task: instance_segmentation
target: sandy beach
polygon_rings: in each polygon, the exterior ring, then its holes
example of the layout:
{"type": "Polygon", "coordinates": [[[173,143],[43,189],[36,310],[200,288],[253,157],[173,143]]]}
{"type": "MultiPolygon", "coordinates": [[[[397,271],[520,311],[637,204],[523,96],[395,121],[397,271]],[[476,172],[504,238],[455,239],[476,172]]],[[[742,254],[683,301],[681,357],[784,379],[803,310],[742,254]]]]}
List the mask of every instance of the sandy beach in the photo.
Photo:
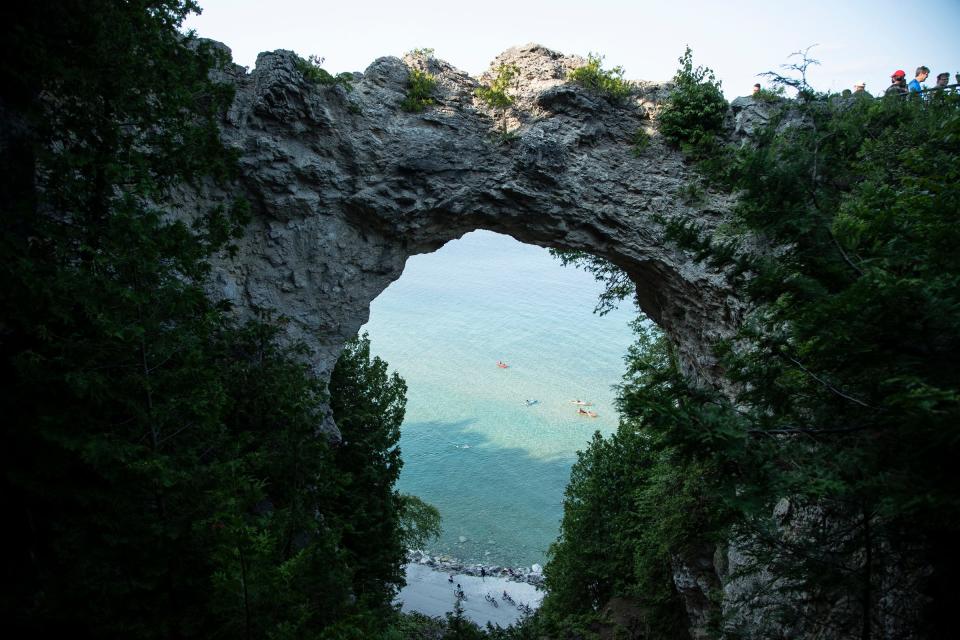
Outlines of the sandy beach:
{"type": "Polygon", "coordinates": [[[534,585],[498,577],[488,577],[484,578],[454,573],[454,583],[448,582],[449,575],[418,563],[410,563],[405,566],[407,585],[400,591],[395,602],[402,603],[402,610],[406,612],[419,612],[429,616],[440,617],[453,610],[455,600],[454,591],[456,584],[460,584],[466,596],[463,604],[465,616],[483,627],[488,623],[505,627],[519,620],[522,615],[519,609],[502,599],[503,591],[507,592],[517,604],[524,603],[535,609],[540,605],[543,595],[534,585]],[[495,596],[499,606],[495,607],[483,597],[487,594],[495,596]]]}

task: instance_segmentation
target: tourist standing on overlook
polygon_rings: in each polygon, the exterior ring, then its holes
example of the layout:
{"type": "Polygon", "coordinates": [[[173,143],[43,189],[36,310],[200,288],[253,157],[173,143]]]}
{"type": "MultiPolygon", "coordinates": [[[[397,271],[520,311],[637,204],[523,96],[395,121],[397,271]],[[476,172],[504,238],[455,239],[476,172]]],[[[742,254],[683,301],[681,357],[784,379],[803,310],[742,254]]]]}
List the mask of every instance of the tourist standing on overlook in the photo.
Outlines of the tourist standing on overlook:
{"type": "Polygon", "coordinates": [[[929,75],[930,71],[928,67],[924,66],[921,66],[916,69],[915,77],[908,85],[909,92],[914,93],[920,93],[923,89],[920,83],[925,81],[929,75]]]}
{"type": "Polygon", "coordinates": [[[899,95],[908,93],[908,91],[905,79],[905,71],[901,70],[896,70],[891,76],[891,85],[885,90],[885,95],[899,95]]]}
{"type": "Polygon", "coordinates": [[[949,85],[949,72],[944,72],[937,75],[935,89],[942,90],[949,85]]]}

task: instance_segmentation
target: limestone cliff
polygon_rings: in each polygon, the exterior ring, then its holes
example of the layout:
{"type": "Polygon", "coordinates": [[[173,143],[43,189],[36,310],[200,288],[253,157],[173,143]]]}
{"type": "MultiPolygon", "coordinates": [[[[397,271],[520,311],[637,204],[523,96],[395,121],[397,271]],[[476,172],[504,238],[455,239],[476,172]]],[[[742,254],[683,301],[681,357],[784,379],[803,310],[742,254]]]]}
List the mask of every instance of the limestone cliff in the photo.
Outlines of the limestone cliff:
{"type": "Polygon", "coordinates": [[[352,90],[310,83],[296,67],[296,55],[285,50],[261,54],[251,74],[236,66],[229,76],[238,92],[222,128],[227,144],[239,151],[243,174],[241,187],[253,206],[254,220],[240,244],[240,257],[217,265],[216,292],[244,310],[274,309],[292,319],[294,334],[317,348],[317,370],[329,371],[342,345],[367,320],[369,303],[401,273],[408,256],[432,251],[474,229],[489,229],[540,246],[587,251],[621,266],[636,282],[640,307],[678,342],[689,370],[707,380],[716,380],[719,373],[707,346],[735,326],[740,306],[721,278],[666,244],[653,215],[695,215],[708,222],[720,220],[730,205],[727,195],[710,194],[694,209],[684,203],[680,190],[697,178],[678,153],[657,138],[655,114],[667,86],[638,81],[628,102],[617,105],[566,81],[566,73],[583,62],[533,44],[505,51],[492,64],[516,64],[520,71],[507,121],[514,139],[500,140],[496,115],[472,94],[488,78],[475,79],[439,60],[426,57],[380,58],[355,77],[352,90]],[[424,69],[437,76],[436,104],[418,115],[401,110],[411,67],[424,69]],[[651,132],[653,141],[640,157],[634,156],[630,140],[639,127],[651,132]]]}

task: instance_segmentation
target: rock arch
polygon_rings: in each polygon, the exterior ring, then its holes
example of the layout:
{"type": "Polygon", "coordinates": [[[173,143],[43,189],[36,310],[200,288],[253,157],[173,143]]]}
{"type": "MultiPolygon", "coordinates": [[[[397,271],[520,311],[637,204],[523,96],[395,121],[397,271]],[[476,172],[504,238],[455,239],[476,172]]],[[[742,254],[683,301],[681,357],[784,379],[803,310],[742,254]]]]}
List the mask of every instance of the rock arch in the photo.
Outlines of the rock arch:
{"type": "MultiPolygon", "coordinates": [[[[241,172],[238,186],[252,205],[253,220],[238,243],[239,255],[214,262],[213,295],[230,300],[242,314],[271,309],[289,318],[289,333],[314,348],[317,374],[328,376],[344,344],[368,319],[370,302],[401,275],[408,256],[433,250],[477,228],[500,232],[530,244],[587,252],[616,264],[636,282],[638,305],[673,338],[688,373],[703,381],[724,386],[723,374],[709,349],[717,339],[733,334],[745,307],[722,277],[666,243],[657,215],[695,217],[710,228],[724,220],[733,204],[729,195],[706,192],[693,206],[683,194],[700,180],[678,152],[663,144],[656,131],[656,113],[670,86],[637,81],[629,99],[617,105],[566,81],[567,73],[586,62],[533,44],[505,51],[490,65],[513,64],[519,69],[512,107],[504,114],[492,112],[473,96],[475,88],[492,80],[492,71],[476,79],[432,57],[379,58],[363,73],[354,74],[352,86],[314,84],[304,77],[295,54],[284,50],[261,54],[252,73],[236,65],[222,72],[221,79],[236,86],[236,97],[222,124],[223,140],[239,153],[241,172]],[[435,104],[419,114],[401,110],[411,67],[427,71],[436,76],[435,104]],[[631,142],[640,127],[652,134],[649,146],[635,155],[631,142]],[[497,134],[505,119],[511,134],[509,141],[497,134]]],[[[712,545],[675,561],[674,582],[686,605],[692,637],[703,637],[716,607],[707,594],[721,585],[712,545]]],[[[731,139],[743,138],[765,115],[740,99],[730,112],[731,139]]],[[[233,197],[231,193],[207,191],[184,198],[184,205],[207,205],[233,197]]]]}
{"type": "Polygon", "coordinates": [[[241,186],[253,206],[254,220],[239,244],[240,258],[216,264],[213,287],[242,310],[273,309],[292,319],[291,332],[317,349],[316,368],[322,375],[331,369],[344,343],[367,320],[370,302],[401,274],[408,256],[434,250],[451,239],[480,228],[511,235],[524,243],[586,251],[622,267],[636,283],[639,306],[677,341],[687,370],[709,381],[721,379],[708,346],[736,326],[741,305],[720,276],[667,245],[654,215],[695,215],[710,225],[720,221],[731,206],[727,196],[709,193],[693,210],[680,194],[697,178],[678,153],[658,139],[654,114],[668,87],[640,81],[626,103],[615,104],[566,81],[567,72],[585,62],[533,44],[505,51],[491,65],[514,64],[519,68],[514,105],[501,117],[474,97],[474,89],[491,78],[474,79],[442,61],[430,57],[380,58],[354,77],[353,87],[311,84],[298,69],[296,55],[286,50],[260,54],[252,74],[237,66],[223,76],[236,86],[236,97],[223,125],[224,140],[240,153],[241,186]],[[437,78],[436,103],[419,114],[402,111],[410,67],[429,71],[437,78]],[[637,156],[630,142],[639,127],[652,133],[651,144],[637,156]],[[511,140],[496,134],[503,117],[509,125],[511,140]]]}

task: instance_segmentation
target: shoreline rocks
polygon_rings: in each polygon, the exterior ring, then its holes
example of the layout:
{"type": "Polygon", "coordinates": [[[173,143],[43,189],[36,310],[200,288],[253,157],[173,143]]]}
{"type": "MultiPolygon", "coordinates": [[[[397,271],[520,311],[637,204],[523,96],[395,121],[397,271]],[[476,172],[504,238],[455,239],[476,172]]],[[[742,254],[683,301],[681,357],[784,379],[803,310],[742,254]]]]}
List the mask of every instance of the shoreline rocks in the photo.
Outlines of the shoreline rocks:
{"type": "Polygon", "coordinates": [[[544,575],[542,566],[536,563],[529,567],[508,567],[496,565],[486,565],[479,563],[465,563],[456,558],[446,554],[431,555],[428,551],[416,550],[407,550],[407,562],[427,566],[441,573],[467,575],[477,577],[483,576],[504,578],[512,581],[527,583],[542,589],[544,575]]]}

